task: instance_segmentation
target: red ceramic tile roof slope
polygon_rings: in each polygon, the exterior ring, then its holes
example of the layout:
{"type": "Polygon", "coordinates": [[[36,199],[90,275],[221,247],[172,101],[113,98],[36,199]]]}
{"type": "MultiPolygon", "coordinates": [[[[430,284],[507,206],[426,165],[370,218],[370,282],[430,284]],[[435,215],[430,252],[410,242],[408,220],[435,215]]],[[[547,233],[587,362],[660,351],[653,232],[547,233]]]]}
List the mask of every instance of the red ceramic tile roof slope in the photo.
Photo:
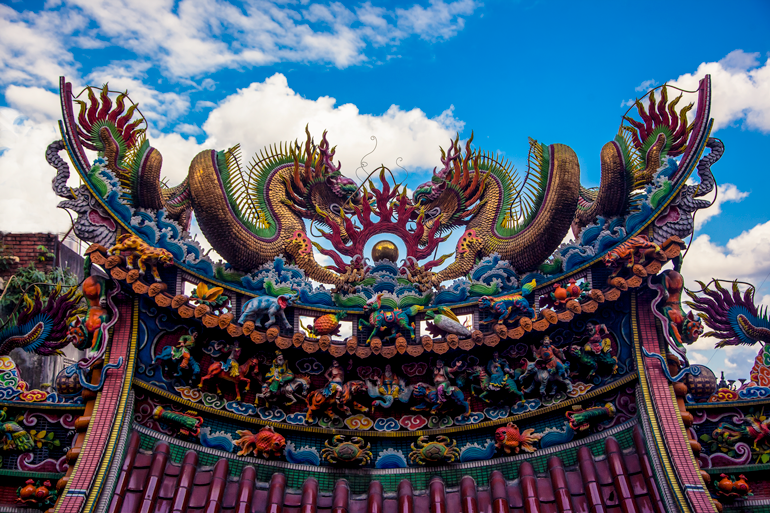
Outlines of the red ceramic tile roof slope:
{"type": "Polygon", "coordinates": [[[337,480],[332,494],[319,494],[317,481],[310,477],[300,490],[287,490],[285,475],[275,473],[269,483],[255,483],[256,472],[253,467],[245,467],[239,479],[228,479],[228,462],[223,458],[212,468],[197,468],[198,456],[194,451],[188,451],[180,465],[170,462],[170,446],[160,441],[150,455],[138,450],[139,436],[133,433],[108,513],[416,513],[580,513],[664,513],[665,509],[656,486],[639,427],[634,431],[635,453],[623,454],[616,440],[610,436],[605,443],[605,457],[596,460],[586,446],[579,450],[577,467],[566,469],[559,458],[554,456],[548,460],[548,473],[536,475],[531,464],[525,461],[521,464],[517,481],[506,481],[498,470],[491,472],[489,487],[478,489],[472,477],[463,477],[459,489],[447,489],[440,478],[433,478],[427,491],[415,491],[407,478],[399,484],[397,493],[385,495],[378,480],[371,483],[367,495],[351,496],[346,480],[337,480]]]}

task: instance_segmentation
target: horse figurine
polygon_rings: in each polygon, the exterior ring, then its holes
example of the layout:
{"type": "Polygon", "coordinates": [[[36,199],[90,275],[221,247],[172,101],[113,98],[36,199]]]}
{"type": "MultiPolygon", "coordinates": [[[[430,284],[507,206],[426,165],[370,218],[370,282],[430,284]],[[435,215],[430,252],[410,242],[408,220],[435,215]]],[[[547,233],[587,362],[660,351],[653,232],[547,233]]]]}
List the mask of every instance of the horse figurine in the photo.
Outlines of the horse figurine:
{"type": "Polygon", "coordinates": [[[457,387],[453,386],[446,388],[444,397],[441,397],[436,387],[423,383],[419,383],[413,386],[412,397],[420,403],[410,409],[413,411],[430,411],[431,416],[448,409],[453,406],[460,407],[463,409],[462,417],[468,418],[470,415],[470,404],[465,400],[463,392],[457,387]]]}
{"type": "Polygon", "coordinates": [[[217,361],[210,364],[207,370],[207,374],[200,380],[199,388],[203,388],[204,384],[210,379],[215,378],[215,386],[218,394],[223,395],[220,387],[221,381],[227,381],[233,383],[236,395],[236,401],[241,401],[241,395],[240,386],[244,381],[246,384],[244,392],[249,392],[252,377],[256,376],[259,362],[257,357],[254,356],[242,364],[236,364],[230,369],[225,369],[225,363],[217,361]],[[230,372],[233,367],[238,372],[230,372]]]}
{"type": "Polygon", "coordinates": [[[310,381],[308,377],[300,374],[301,375],[295,375],[292,379],[280,384],[276,390],[273,390],[269,383],[263,383],[261,393],[256,394],[255,403],[257,406],[263,401],[267,407],[271,401],[279,397],[283,397],[287,401],[285,405],[289,406],[298,402],[298,397],[304,399],[310,388],[310,381]]]}
{"type": "Polygon", "coordinates": [[[354,396],[360,393],[368,392],[367,384],[363,381],[359,380],[353,380],[347,382],[342,385],[341,389],[332,389],[332,392],[327,388],[315,390],[309,394],[306,400],[308,406],[308,410],[306,416],[306,424],[312,424],[319,412],[328,414],[332,418],[337,416],[333,411],[335,408],[346,415],[351,415],[350,403],[357,411],[366,412],[367,408],[354,400],[354,396]]]}

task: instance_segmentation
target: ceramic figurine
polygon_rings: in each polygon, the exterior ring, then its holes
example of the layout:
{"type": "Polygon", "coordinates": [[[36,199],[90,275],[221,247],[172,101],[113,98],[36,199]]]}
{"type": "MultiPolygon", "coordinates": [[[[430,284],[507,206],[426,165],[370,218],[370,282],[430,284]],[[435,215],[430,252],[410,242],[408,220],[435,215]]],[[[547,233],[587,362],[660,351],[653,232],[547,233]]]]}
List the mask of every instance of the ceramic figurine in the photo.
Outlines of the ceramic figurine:
{"type": "Polygon", "coordinates": [[[439,435],[431,442],[428,436],[420,436],[415,443],[411,444],[412,450],[409,455],[409,460],[420,465],[446,463],[451,463],[460,459],[460,452],[457,448],[457,442],[447,436],[439,435]]]}
{"type": "Polygon", "coordinates": [[[209,380],[214,379],[217,393],[222,396],[220,385],[220,381],[227,381],[232,383],[234,387],[236,396],[236,401],[241,401],[240,385],[245,382],[244,393],[249,391],[252,377],[257,377],[259,361],[256,355],[242,364],[237,363],[241,352],[237,339],[233,345],[227,359],[223,362],[215,361],[210,364],[207,370],[207,374],[200,380],[199,388],[202,388],[209,380]]]}
{"type": "Polygon", "coordinates": [[[168,251],[160,248],[156,248],[146,243],[141,237],[129,233],[125,233],[117,238],[117,243],[108,250],[108,255],[118,255],[125,251],[129,251],[130,255],[126,259],[127,269],[132,270],[138,268],[140,275],[145,275],[149,267],[154,280],[158,283],[162,281],[159,275],[158,266],[163,265],[172,264],[174,260],[173,255],[168,251]]]}
{"type": "Polygon", "coordinates": [[[438,307],[435,311],[433,310],[426,312],[425,316],[426,320],[430,320],[438,328],[444,332],[457,335],[465,338],[470,337],[471,333],[470,329],[462,324],[455,314],[450,309],[443,307],[438,307]]]}
{"type": "Polygon", "coordinates": [[[482,400],[486,402],[491,402],[489,395],[495,396],[498,401],[504,401],[512,404],[525,398],[516,384],[516,372],[511,368],[506,360],[500,357],[498,352],[495,352],[485,368],[479,365],[473,366],[469,376],[470,380],[477,380],[479,384],[471,384],[471,391],[475,394],[482,400]]]}
{"type": "Polygon", "coordinates": [[[391,311],[382,309],[382,298],[383,294],[380,293],[368,300],[364,308],[364,313],[369,315],[368,321],[361,318],[358,322],[358,330],[368,329],[372,330],[366,342],[367,344],[371,343],[372,338],[376,336],[381,336],[381,338],[390,339],[395,337],[399,334],[400,330],[407,330],[413,340],[415,337],[415,323],[410,321],[410,316],[411,318],[424,308],[418,305],[403,309],[396,309],[391,311]]]}
{"type": "Polygon", "coordinates": [[[187,384],[191,384],[198,380],[200,373],[200,367],[196,360],[191,354],[191,350],[195,345],[195,339],[196,335],[183,335],[175,346],[165,346],[159,354],[154,357],[152,365],[159,365],[172,374],[173,378],[182,378],[187,384]]]}
{"type": "Polygon", "coordinates": [[[239,456],[246,456],[253,452],[255,456],[261,456],[266,459],[274,459],[283,456],[286,446],[286,441],[283,436],[275,432],[271,426],[265,426],[255,434],[248,430],[239,430],[235,432],[241,437],[233,443],[242,449],[236,453],[239,456]]]}
{"type": "Polygon", "coordinates": [[[337,435],[332,438],[331,442],[328,440],[324,442],[325,446],[321,454],[324,459],[331,464],[361,467],[371,462],[373,458],[370,444],[366,443],[363,438],[352,436],[349,441],[346,436],[337,435]]]}
{"type": "Polygon", "coordinates": [[[523,393],[530,393],[539,383],[539,392],[542,397],[553,395],[560,384],[565,387],[567,393],[571,392],[573,386],[569,374],[569,364],[565,362],[564,356],[561,350],[551,344],[550,338],[546,336],[543,340],[542,345],[534,351],[536,358],[536,362],[527,362],[526,370],[519,377],[519,383],[523,385],[530,379],[532,384],[523,389],[523,393]]]}
{"type": "Polygon", "coordinates": [[[535,319],[535,312],[531,307],[529,302],[523,295],[530,294],[534,289],[537,281],[533,280],[521,287],[521,291],[516,293],[501,297],[482,296],[478,302],[480,310],[490,310],[494,318],[482,322],[489,323],[497,321],[500,324],[513,321],[519,317],[525,316],[531,319],[535,319]]]}
{"type": "Polygon", "coordinates": [[[167,410],[158,405],[153,412],[153,418],[174,427],[180,435],[196,437],[200,434],[200,429],[203,422],[203,418],[197,415],[197,412],[191,411],[184,413],[167,410]]]}
{"type": "Polygon", "coordinates": [[[588,430],[591,424],[598,423],[610,418],[613,418],[616,412],[614,404],[609,402],[602,406],[597,406],[586,409],[582,409],[579,405],[575,405],[572,411],[565,412],[570,428],[577,432],[588,430]]]}
{"type": "Polygon", "coordinates": [[[557,305],[562,305],[571,300],[579,300],[586,296],[587,293],[590,288],[590,284],[585,280],[579,287],[576,283],[575,279],[570,278],[566,288],[559,284],[554,285],[554,290],[550,295],[553,302],[557,305]]]}
{"type": "MultiPolygon", "coordinates": [[[[15,421],[7,419],[7,411],[4,409],[0,411],[0,426],[3,435],[2,450],[8,451],[32,452],[35,448],[35,442],[30,434],[15,421]]],[[[15,419],[20,421],[20,418],[15,419]]]]}
{"type": "Polygon", "coordinates": [[[263,296],[255,297],[244,304],[241,315],[238,322],[242,325],[248,321],[254,322],[255,326],[261,326],[260,319],[264,316],[268,316],[268,320],[264,325],[265,328],[272,326],[276,321],[276,316],[278,316],[284,328],[289,329],[292,327],[285,315],[285,309],[293,304],[297,297],[295,294],[284,294],[277,297],[263,296]]]}
{"type": "Polygon", "coordinates": [[[298,402],[297,395],[301,398],[305,397],[309,389],[310,385],[309,379],[304,376],[295,376],[289,367],[288,363],[281,351],[276,351],[274,359],[271,366],[266,375],[262,387],[261,393],[257,394],[255,402],[258,405],[262,402],[269,406],[269,402],[277,397],[282,397],[289,401],[285,404],[290,405],[298,402]]]}
{"type": "Polygon", "coordinates": [[[460,362],[450,369],[445,366],[443,360],[437,360],[433,370],[434,387],[423,383],[419,383],[415,385],[412,392],[412,397],[419,403],[411,409],[414,411],[430,411],[432,415],[458,405],[462,408],[464,417],[470,415],[470,405],[465,399],[463,392],[459,388],[452,385],[450,380],[453,376],[453,373],[458,371],[460,367],[460,362]]]}
{"type": "Polygon", "coordinates": [[[597,325],[592,323],[588,323],[586,330],[588,338],[587,342],[582,346],[575,345],[571,346],[568,355],[578,364],[581,375],[587,370],[589,371],[585,375],[585,380],[590,380],[597,372],[600,368],[605,370],[612,374],[616,374],[618,366],[617,357],[613,356],[611,352],[611,340],[606,326],[602,324],[597,325]]]}
{"type": "Polygon", "coordinates": [[[101,327],[109,321],[109,313],[107,309],[106,290],[106,282],[101,276],[88,276],[81,285],[83,296],[87,299],[89,306],[85,318],[77,316],[70,324],[67,339],[78,349],[83,350],[88,348],[96,352],[101,348],[104,336],[101,327]]]}
{"type": "Polygon", "coordinates": [[[367,385],[369,396],[375,400],[372,403],[372,410],[377,406],[384,408],[390,408],[396,400],[405,403],[409,400],[412,390],[412,386],[407,386],[404,380],[392,372],[391,366],[387,364],[381,376],[375,377],[373,381],[367,380],[367,385]]]}
{"type": "Polygon", "coordinates": [[[333,336],[339,334],[340,322],[346,316],[346,312],[341,312],[335,313],[326,314],[320,317],[316,318],[311,326],[301,326],[308,334],[310,336],[316,338],[325,335],[333,336]]]}
{"type": "Polygon", "coordinates": [[[495,443],[498,451],[502,451],[506,454],[517,454],[522,450],[526,452],[535,452],[536,449],[535,444],[542,438],[542,434],[535,434],[533,429],[527,429],[521,432],[517,425],[509,422],[506,426],[498,428],[495,432],[495,443]]]}

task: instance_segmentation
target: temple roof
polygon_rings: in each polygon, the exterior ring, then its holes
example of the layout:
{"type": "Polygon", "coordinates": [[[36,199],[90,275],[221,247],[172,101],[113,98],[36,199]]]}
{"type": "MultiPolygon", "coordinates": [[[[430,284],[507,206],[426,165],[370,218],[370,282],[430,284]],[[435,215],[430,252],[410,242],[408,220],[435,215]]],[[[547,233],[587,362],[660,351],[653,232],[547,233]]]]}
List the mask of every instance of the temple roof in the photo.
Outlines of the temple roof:
{"type": "Polygon", "coordinates": [[[139,433],[132,434],[109,513],[349,513],[411,513],[416,512],[446,513],[565,512],[637,512],[663,513],[665,509],[656,486],[639,427],[634,430],[635,448],[624,453],[615,439],[609,436],[605,442],[605,455],[596,458],[585,445],[578,451],[578,465],[566,468],[557,456],[548,459],[547,473],[537,474],[527,460],[521,463],[516,480],[506,480],[500,471],[491,471],[488,487],[481,487],[469,476],[462,477],[459,487],[448,488],[439,477],[432,478],[428,490],[414,490],[408,478],[401,481],[396,493],[384,493],[381,482],[372,481],[366,495],[351,495],[346,479],[336,480],[332,493],[319,493],[319,482],[312,477],[305,480],[301,490],[287,489],[287,477],[280,473],[274,474],[269,483],[256,482],[256,470],[250,466],[245,467],[238,478],[230,477],[227,459],[220,460],[212,467],[198,467],[198,454],[190,449],[179,464],[170,461],[170,446],[164,442],[157,443],[152,452],[139,450],[139,433]]]}

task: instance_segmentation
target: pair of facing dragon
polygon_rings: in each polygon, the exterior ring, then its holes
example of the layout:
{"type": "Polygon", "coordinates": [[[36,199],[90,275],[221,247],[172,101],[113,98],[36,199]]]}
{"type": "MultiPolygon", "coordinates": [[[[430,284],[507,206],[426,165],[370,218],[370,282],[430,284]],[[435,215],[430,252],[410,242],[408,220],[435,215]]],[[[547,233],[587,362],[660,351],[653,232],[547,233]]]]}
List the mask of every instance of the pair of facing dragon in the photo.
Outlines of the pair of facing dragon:
{"type": "MultiPolygon", "coordinates": [[[[564,144],[545,145],[531,139],[527,174],[523,178],[500,156],[471,148],[472,136],[462,148],[459,139],[451,141],[447,151],[441,150],[441,170],[434,170],[431,180],[417,187],[412,197],[390,195],[390,207],[376,205],[377,191],[371,181],[361,186],[342,174],[326,136],[316,145],[309,132],[303,146],[296,142],[270,146],[258,153],[244,171],[237,146],[224,151],[204,150],[192,159],[186,180],[172,188],[160,181],[162,156],[145,138],[146,122],[125,92],[116,96],[106,85],[100,90],[89,87],[76,97],[71,94],[71,85],[62,79],[63,133],[70,153],[85,156],[83,148],[98,152],[104,166],[119,179],[123,201],[136,209],[165,210],[165,217],[188,229],[193,211],[201,230],[211,245],[235,270],[249,272],[280,255],[289,256],[310,278],[348,292],[365,277],[364,254],[351,249],[357,228],[352,218],[371,222],[371,213],[395,206],[408,218],[386,223],[381,214],[378,228],[366,233],[389,231],[398,235],[419,229],[420,235],[407,240],[408,255],[428,252],[455,228],[463,228],[454,259],[445,269],[434,273],[430,269],[444,258],[422,265],[408,257],[400,272],[420,289],[439,288],[442,282],[465,276],[481,258],[496,252],[520,274],[535,270],[553,254],[571,228],[576,236],[582,228],[598,220],[628,214],[634,206],[635,193],[649,184],[668,156],[675,157],[685,153],[695,123],[688,123],[687,116],[693,105],[678,107],[682,94],[670,102],[665,85],[656,97],[654,90],[636,104],[641,122],[627,116],[617,136],[601,149],[601,185],[594,190],[581,187],[578,155],[564,144]],[[329,268],[316,263],[313,246],[326,254],[330,252],[309,239],[306,226],[307,222],[332,229],[323,234],[340,253],[352,256],[351,263],[329,268]],[[73,103],[80,107],[76,116],[73,103]]],[[[62,172],[63,161],[56,155],[66,145],[59,140],[48,147],[48,161],[62,172]]],[[[79,237],[94,242],[93,224],[80,218],[74,228],[79,237]]],[[[69,199],[60,206],[69,207],[77,200],[66,188],[57,186],[58,175],[53,188],[69,199]]]]}

